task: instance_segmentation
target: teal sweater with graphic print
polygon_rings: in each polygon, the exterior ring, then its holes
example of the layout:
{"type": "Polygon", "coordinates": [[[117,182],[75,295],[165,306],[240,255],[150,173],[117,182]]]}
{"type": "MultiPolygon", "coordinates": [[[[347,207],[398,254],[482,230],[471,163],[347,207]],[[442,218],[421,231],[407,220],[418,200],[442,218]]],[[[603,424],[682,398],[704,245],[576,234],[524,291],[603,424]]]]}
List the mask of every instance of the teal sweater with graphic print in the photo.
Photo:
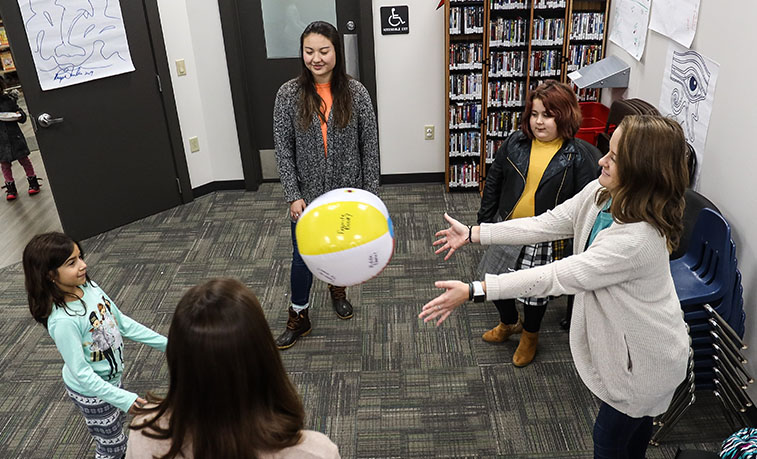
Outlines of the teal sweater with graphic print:
{"type": "Polygon", "coordinates": [[[167,342],[166,338],[132,319],[121,312],[116,305],[96,283],[92,282],[80,286],[85,295],[78,301],[68,302],[66,309],[54,306],[48,320],[48,331],[64,360],[62,372],[64,383],[73,390],[87,396],[97,397],[124,411],[128,411],[136,399],[137,394],[119,388],[124,368],[124,353],[123,337],[146,344],[158,350],[165,351],[167,342]]]}

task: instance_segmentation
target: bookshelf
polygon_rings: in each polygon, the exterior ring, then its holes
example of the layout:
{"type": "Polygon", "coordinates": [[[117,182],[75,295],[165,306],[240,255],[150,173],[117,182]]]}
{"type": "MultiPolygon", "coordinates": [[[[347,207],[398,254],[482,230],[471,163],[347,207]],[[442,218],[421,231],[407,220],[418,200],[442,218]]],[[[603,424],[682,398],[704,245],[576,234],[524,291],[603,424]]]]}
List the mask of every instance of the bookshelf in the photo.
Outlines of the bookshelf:
{"type": "MultiPolygon", "coordinates": [[[[482,191],[488,165],[493,161],[495,153],[510,133],[519,129],[527,91],[549,78],[565,82],[569,73],[604,57],[607,17],[611,0],[446,0],[445,5],[446,92],[447,96],[445,180],[448,191],[469,190],[482,191]]],[[[599,90],[585,90],[577,93],[581,101],[599,100],[599,90]]]]}
{"type": "Polygon", "coordinates": [[[6,82],[9,87],[14,87],[18,85],[18,81],[15,64],[3,22],[1,17],[0,19],[0,74],[5,78],[6,82]]]}

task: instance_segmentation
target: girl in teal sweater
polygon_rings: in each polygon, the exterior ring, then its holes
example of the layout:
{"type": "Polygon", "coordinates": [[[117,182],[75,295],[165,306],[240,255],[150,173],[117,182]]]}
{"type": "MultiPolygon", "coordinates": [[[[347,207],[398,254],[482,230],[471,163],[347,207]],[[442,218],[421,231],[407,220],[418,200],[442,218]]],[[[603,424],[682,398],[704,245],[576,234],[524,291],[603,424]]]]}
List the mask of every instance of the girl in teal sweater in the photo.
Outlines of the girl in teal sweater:
{"type": "Polygon", "coordinates": [[[23,266],[30,310],[33,317],[47,329],[63,359],[62,377],[68,394],[84,416],[88,428],[96,443],[95,458],[121,458],[125,455],[127,439],[123,431],[125,413],[146,402],[136,394],[123,389],[121,379],[124,370],[123,337],[145,344],[165,352],[167,341],[165,337],[140,324],[121,312],[114,301],[96,284],[89,278],[80,245],[63,233],[46,233],[34,237],[27,245],[23,254],[23,266]]]}

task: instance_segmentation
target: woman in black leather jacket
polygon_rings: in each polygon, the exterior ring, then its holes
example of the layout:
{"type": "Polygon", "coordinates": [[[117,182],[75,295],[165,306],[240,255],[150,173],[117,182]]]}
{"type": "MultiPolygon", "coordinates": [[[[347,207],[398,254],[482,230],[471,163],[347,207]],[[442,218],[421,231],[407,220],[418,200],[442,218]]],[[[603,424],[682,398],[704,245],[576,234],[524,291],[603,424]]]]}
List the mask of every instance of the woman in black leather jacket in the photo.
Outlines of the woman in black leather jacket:
{"type": "MultiPolygon", "coordinates": [[[[574,138],[581,124],[581,113],[575,94],[569,86],[553,80],[548,80],[528,94],[519,132],[512,133],[498,150],[493,163],[487,173],[477,222],[493,222],[537,215],[549,210],[576,194],[588,183],[597,178],[599,151],[587,142],[574,138]]],[[[513,334],[521,333],[519,345],[513,357],[513,363],[519,367],[527,366],[534,358],[538,341],[538,332],[549,298],[518,298],[524,305],[524,320],[519,317],[514,299],[494,301],[501,319],[497,326],[483,334],[484,341],[495,343],[503,342],[513,334]]],[[[561,257],[570,241],[556,241],[525,246],[512,252],[506,248],[491,246],[478,269],[491,274],[543,265],[561,257]]]]}

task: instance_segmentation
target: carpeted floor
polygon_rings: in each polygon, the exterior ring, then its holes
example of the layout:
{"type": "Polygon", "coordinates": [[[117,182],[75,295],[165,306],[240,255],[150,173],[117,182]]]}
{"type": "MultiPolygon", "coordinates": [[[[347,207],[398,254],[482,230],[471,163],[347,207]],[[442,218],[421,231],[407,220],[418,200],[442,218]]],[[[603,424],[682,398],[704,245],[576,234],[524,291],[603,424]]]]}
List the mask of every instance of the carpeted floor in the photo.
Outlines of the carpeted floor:
{"type": "MultiPolygon", "coordinates": [[[[282,354],[286,366],[305,403],[308,428],[323,431],[337,443],[344,458],[507,457],[591,457],[591,431],[598,403],[578,379],[568,348],[568,334],[557,326],[565,311],[564,298],[553,301],[544,320],[536,362],[520,370],[510,363],[517,339],[495,346],[481,341],[481,333],[498,322],[492,304],[463,306],[439,329],[417,320],[421,305],[438,293],[432,281],[442,279],[471,279],[483,249],[467,246],[446,263],[431,248],[433,232],[444,227],[443,211],[472,223],[479,203],[477,194],[445,193],[441,185],[385,185],[380,192],[395,222],[396,252],[388,268],[377,278],[347,291],[356,309],[353,320],[339,320],[330,306],[326,285],[316,280],[311,298],[313,333],[282,354]]],[[[286,320],[291,242],[279,184],[264,184],[258,192],[222,191],[82,242],[91,275],[129,316],[166,334],[174,307],[185,289],[209,277],[228,276],[242,280],[257,293],[275,335],[282,331],[286,320]]],[[[62,362],[50,338],[29,316],[20,263],[0,270],[0,443],[0,458],[92,457],[95,450],[80,415],[64,393],[60,373],[62,362]]],[[[720,442],[732,431],[713,396],[698,392],[698,400],[659,448],[649,448],[648,458],[673,458],[678,447],[718,450],[720,442]]],[[[149,389],[161,393],[167,386],[167,371],[161,353],[131,342],[126,347],[125,387],[143,394],[149,389]]]]}

